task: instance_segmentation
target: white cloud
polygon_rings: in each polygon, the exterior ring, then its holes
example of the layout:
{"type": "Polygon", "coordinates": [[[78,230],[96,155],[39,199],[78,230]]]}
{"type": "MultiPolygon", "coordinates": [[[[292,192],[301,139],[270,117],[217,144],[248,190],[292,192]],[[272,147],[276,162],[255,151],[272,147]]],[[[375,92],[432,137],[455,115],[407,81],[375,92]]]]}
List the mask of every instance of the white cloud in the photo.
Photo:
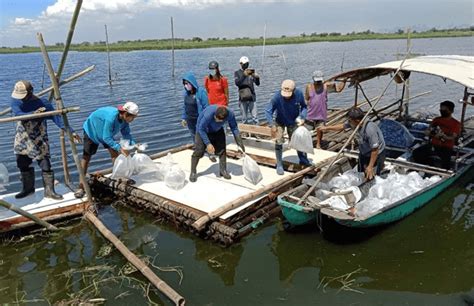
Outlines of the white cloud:
{"type": "Polygon", "coordinates": [[[18,17],[13,21],[14,25],[20,26],[31,25],[33,21],[33,19],[31,19],[18,17]]]}

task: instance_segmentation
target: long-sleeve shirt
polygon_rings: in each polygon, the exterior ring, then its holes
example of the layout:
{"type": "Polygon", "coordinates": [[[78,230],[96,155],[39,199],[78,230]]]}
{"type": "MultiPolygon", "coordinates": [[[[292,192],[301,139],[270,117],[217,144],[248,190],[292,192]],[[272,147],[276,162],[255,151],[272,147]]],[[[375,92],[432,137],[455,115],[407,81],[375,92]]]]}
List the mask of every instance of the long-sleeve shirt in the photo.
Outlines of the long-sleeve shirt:
{"type": "MultiPolygon", "coordinates": [[[[15,116],[28,115],[32,114],[41,107],[45,107],[45,111],[54,111],[55,109],[52,104],[47,101],[46,99],[42,99],[33,95],[28,100],[24,101],[17,99],[11,99],[11,106],[12,112],[15,116]]],[[[51,120],[61,129],[65,129],[65,128],[61,115],[54,115],[56,116],[46,117],[42,119],[47,119],[51,120]]],[[[31,120],[42,120],[41,119],[33,119],[31,120]]],[[[73,132],[72,128],[70,132],[73,132]]]]}
{"type": "Polygon", "coordinates": [[[217,105],[211,105],[204,109],[204,110],[199,116],[197,124],[197,131],[201,137],[205,145],[208,145],[210,142],[209,138],[207,134],[216,132],[220,130],[227,122],[235,138],[239,135],[238,127],[235,116],[232,110],[228,109],[228,115],[226,119],[221,122],[216,122],[215,118],[215,114],[218,107],[217,105]]]}
{"type": "Polygon", "coordinates": [[[257,100],[256,99],[254,84],[258,86],[260,85],[260,79],[257,75],[257,77],[251,76],[247,76],[244,74],[244,70],[240,69],[234,72],[234,80],[235,84],[238,88],[239,89],[246,88],[250,88],[253,97],[253,101],[257,100]]]}
{"type": "Polygon", "coordinates": [[[280,91],[276,92],[270,101],[265,111],[266,119],[270,126],[274,125],[274,121],[279,125],[286,126],[292,126],[296,124],[295,120],[299,117],[302,119],[306,119],[307,113],[307,106],[304,99],[303,93],[299,89],[295,89],[294,93],[290,99],[286,99],[282,96],[280,91]],[[274,115],[276,111],[276,116],[275,121],[274,119],[274,115]]]}
{"type": "Polygon", "coordinates": [[[107,145],[116,151],[120,151],[121,147],[120,144],[115,141],[113,137],[120,132],[123,138],[129,140],[131,144],[135,143],[130,133],[130,128],[127,122],[119,119],[119,110],[115,107],[103,107],[98,109],[91,114],[84,123],[83,126],[84,131],[93,142],[97,144],[105,144],[107,145]]]}

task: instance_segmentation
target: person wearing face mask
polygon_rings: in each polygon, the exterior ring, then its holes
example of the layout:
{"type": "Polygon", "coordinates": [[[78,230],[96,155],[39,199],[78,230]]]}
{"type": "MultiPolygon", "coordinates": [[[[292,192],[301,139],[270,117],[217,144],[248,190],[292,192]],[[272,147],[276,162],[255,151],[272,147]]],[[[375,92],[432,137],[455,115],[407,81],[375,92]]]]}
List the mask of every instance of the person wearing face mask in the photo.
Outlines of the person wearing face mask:
{"type": "Polygon", "coordinates": [[[309,130],[313,130],[320,125],[324,125],[327,120],[327,111],[328,93],[335,92],[341,92],[345,86],[345,82],[336,85],[335,83],[324,82],[323,72],[318,70],[313,72],[312,83],[307,84],[305,91],[305,100],[308,106],[308,112],[307,117],[305,121],[305,125],[309,130]]]}
{"type": "Polygon", "coordinates": [[[227,78],[221,75],[218,62],[212,60],[209,64],[209,70],[212,72],[207,76],[205,77],[204,82],[204,86],[208,94],[209,102],[210,105],[228,106],[229,97],[228,90],[228,82],[227,78]]]}
{"type": "Polygon", "coordinates": [[[219,156],[219,172],[220,176],[226,179],[231,179],[231,175],[227,172],[226,165],[226,137],[224,129],[224,125],[228,123],[237,145],[245,152],[245,148],[237,125],[233,111],[224,106],[212,105],[204,110],[199,116],[197,123],[197,130],[195,138],[195,148],[191,158],[191,172],[189,178],[190,182],[197,182],[197,166],[199,161],[203,156],[206,150],[211,155],[215,155],[219,156]]]}
{"type": "MultiPolygon", "coordinates": [[[[50,155],[49,140],[47,130],[47,119],[51,120],[61,129],[65,129],[61,115],[56,115],[50,117],[18,121],[16,125],[14,144],[14,150],[17,166],[20,170],[22,186],[22,191],[14,196],[19,200],[35,193],[35,177],[34,168],[31,167],[32,162],[36,161],[39,167],[41,168],[44,188],[44,197],[58,200],[63,199],[62,195],[57,194],[54,189],[54,173],[51,166],[50,155]]],[[[17,82],[11,95],[11,107],[13,115],[17,116],[35,114],[54,110],[53,105],[46,100],[35,96],[33,92],[33,87],[29,81],[22,80],[17,82]]],[[[71,128],[75,141],[80,141],[80,138],[71,128]]]]}
{"type": "Polygon", "coordinates": [[[198,85],[196,78],[192,72],[187,72],[182,80],[184,88],[183,96],[184,98],[183,110],[181,123],[183,127],[187,127],[188,128],[194,142],[196,131],[196,127],[197,121],[199,116],[202,112],[209,104],[208,100],[208,96],[206,90],[198,85]]]}
{"type": "MultiPolygon", "coordinates": [[[[376,174],[379,176],[384,167],[385,157],[385,141],[381,130],[375,123],[367,119],[359,128],[356,137],[359,151],[358,164],[358,172],[364,172],[367,180],[372,180],[376,174]]],[[[320,142],[325,131],[341,131],[349,129],[355,129],[364,117],[365,113],[358,108],[352,108],[348,113],[348,121],[342,124],[330,126],[322,126],[317,129],[317,147],[320,147],[320,142]]]]}
{"type": "MultiPolygon", "coordinates": [[[[292,80],[286,80],[282,82],[281,89],[275,93],[265,111],[266,120],[271,127],[272,138],[275,139],[276,171],[278,175],[283,175],[284,171],[282,157],[283,153],[284,135],[285,129],[290,139],[297,126],[303,125],[307,114],[307,106],[304,99],[303,93],[298,89],[296,89],[296,83],[292,80]],[[275,120],[274,117],[275,112],[276,113],[275,120]]],[[[302,165],[307,166],[311,165],[306,153],[298,151],[299,163],[302,165]]]]}
{"type": "Polygon", "coordinates": [[[256,95],[254,85],[260,86],[260,78],[258,74],[254,70],[249,68],[249,60],[246,56],[240,57],[240,63],[241,69],[235,71],[234,76],[235,85],[238,87],[239,95],[239,106],[241,111],[242,119],[242,123],[248,124],[250,119],[249,116],[251,116],[251,120],[253,124],[258,124],[256,101],[256,95]]]}
{"type": "Polygon", "coordinates": [[[441,116],[434,118],[430,125],[430,128],[426,131],[427,135],[431,137],[430,143],[421,147],[413,152],[413,160],[419,163],[436,165],[432,163],[432,157],[437,156],[441,161],[441,167],[445,169],[451,169],[451,158],[456,141],[461,132],[461,126],[460,122],[452,117],[452,113],[454,112],[455,104],[452,102],[447,100],[440,104],[440,112],[441,116]]]}
{"type": "MultiPolygon", "coordinates": [[[[120,132],[123,139],[129,140],[130,144],[134,146],[135,142],[131,134],[129,124],[135,120],[138,115],[139,110],[137,104],[133,102],[128,102],[117,107],[109,106],[100,108],[89,115],[83,125],[83,152],[81,164],[85,175],[88,169],[89,164],[92,157],[97,151],[100,144],[108,150],[113,164],[116,158],[121,154],[128,156],[130,152],[121,146],[118,142],[114,140],[114,136],[120,132]]],[[[84,197],[85,193],[84,187],[81,182],[79,187],[75,192],[76,199],[84,197]]]]}

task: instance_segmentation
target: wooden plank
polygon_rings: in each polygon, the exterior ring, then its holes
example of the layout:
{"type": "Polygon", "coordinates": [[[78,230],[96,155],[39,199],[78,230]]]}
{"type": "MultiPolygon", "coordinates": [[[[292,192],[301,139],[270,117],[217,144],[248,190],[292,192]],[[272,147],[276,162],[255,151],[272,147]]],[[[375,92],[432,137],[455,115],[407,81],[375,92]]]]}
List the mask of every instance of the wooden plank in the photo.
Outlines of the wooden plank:
{"type": "Polygon", "coordinates": [[[259,135],[264,136],[271,137],[271,128],[268,126],[255,125],[245,124],[239,123],[241,124],[238,124],[239,131],[242,133],[242,132],[246,133],[259,135]]]}
{"type": "Polygon", "coordinates": [[[320,211],[321,213],[339,220],[354,220],[354,217],[349,215],[346,213],[339,211],[334,210],[327,208],[322,208],[320,211]]]}

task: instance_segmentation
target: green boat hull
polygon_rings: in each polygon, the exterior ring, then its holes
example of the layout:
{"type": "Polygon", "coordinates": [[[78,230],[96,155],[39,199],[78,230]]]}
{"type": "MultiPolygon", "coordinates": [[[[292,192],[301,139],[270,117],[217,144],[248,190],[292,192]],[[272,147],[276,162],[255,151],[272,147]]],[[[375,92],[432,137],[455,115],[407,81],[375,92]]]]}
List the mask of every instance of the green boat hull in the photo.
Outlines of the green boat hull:
{"type": "MultiPolygon", "coordinates": [[[[333,218],[340,224],[349,227],[360,228],[380,226],[400,220],[411,214],[416,210],[422,207],[450,186],[457,180],[472,169],[472,164],[459,171],[456,175],[455,175],[439,182],[427,189],[422,190],[414,194],[408,198],[393,204],[385,210],[378,214],[363,220],[344,220],[333,218]]],[[[278,197],[278,203],[282,209],[283,214],[289,223],[295,226],[315,222],[318,216],[319,211],[308,212],[301,206],[278,197]]]]}

